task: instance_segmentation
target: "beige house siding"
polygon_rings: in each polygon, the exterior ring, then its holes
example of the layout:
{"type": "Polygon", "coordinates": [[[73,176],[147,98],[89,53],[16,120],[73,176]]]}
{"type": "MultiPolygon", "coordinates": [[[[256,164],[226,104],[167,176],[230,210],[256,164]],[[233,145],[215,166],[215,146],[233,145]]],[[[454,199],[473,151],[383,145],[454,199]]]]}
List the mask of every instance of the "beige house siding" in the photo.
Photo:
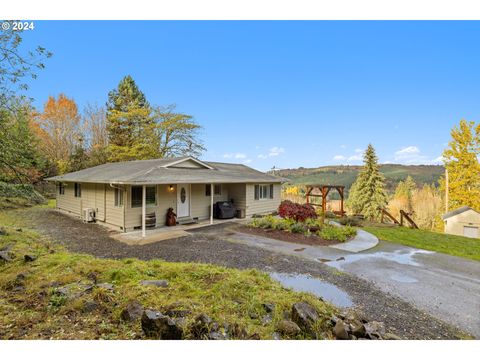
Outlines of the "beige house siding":
{"type": "MultiPolygon", "coordinates": [[[[156,205],[147,205],[146,210],[147,213],[155,212],[156,216],[156,222],[157,226],[163,226],[165,222],[167,210],[171,207],[176,211],[176,186],[174,186],[173,190],[170,190],[170,185],[156,185],[156,205]]],[[[132,208],[131,203],[131,186],[128,186],[127,189],[125,201],[126,206],[125,219],[125,226],[127,231],[132,230],[136,227],[141,226],[142,207],[138,207],[132,208]]]]}
{"type": "MultiPolygon", "coordinates": [[[[57,208],[82,218],[83,208],[92,208],[96,210],[97,221],[112,225],[121,230],[130,231],[141,226],[142,207],[131,208],[131,186],[116,186],[124,189],[124,206],[115,206],[115,189],[107,184],[100,184],[82,183],[82,190],[80,199],[74,196],[74,183],[66,183],[64,196],[57,193],[57,208]]],[[[274,199],[254,200],[254,184],[221,184],[221,195],[214,195],[213,203],[233,199],[235,207],[245,210],[246,216],[268,213],[277,210],[280,203],[281,184],[274,184],[274,199]]],[[[170,185],[156,185],[156,205],[147,206],[147,213],[155,212],[157,226],[163,226],[168,208],[172,207],[177,212],[177,197],[176,184],[171,191],[170,185]]],[[[206,184],[191,184],[190,209],[190,217],[202,220],[208,219],[210,215],[210,208],[211,200],[210,196],[206,196],[206,184]]]]}
{"type": "Polygon", "coordinates": [[[255,214],[264,214],[272,212],[278,210],[281,200],[281,184],[274,184],[274,194],[273,199],[267,199],[255,200],[255,193],[254,195],[255,184],[246,184],[246,216],[251,216],[255,214]]]}
{"type": "Polygon", "coordinates": [[[466,211],[448,218],[444,221],[445,223],[445,233],[456,235],[464,236],[464,226],[471,227],[477,227],[477,238],[480,238],[480,214],[472,210],[468,210],[466,211]]]}
{"type": "MultiPolygon", "coordinates": [[[[207,219],[210,217],[210,213],[211,197],[206,195],[206,184],[191,184],[191,218],[207,219]]],[[[225,184],[221,184],[221,195],[214,195],[214,203],[218,201],[224,201],[228,200],[228,189],[225,184]]],[[[207,185],[210,186],[210,184],[207,185]]]]}

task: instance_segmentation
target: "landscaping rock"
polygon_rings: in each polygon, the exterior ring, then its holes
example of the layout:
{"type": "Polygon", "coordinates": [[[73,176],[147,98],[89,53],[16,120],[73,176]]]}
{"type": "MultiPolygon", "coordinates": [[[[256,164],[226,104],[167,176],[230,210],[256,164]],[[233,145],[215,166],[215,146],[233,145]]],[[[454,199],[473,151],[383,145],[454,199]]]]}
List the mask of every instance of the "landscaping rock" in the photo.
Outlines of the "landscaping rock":
{"type": "Polygon", "coordinates": [[[175,318],[183,318],[191,314],[191,310],[185,309],[170,309],[172,310],[167,310],[165,313],[165,315],[175,318]]]}
{"type": "Polygon", "coordinates": [[[142,316],[143,311],[143,307],[139,302],[135,301],[131,301],[122,311],[120,315],[121,319],[124,321],[129,322],[134,321],[138,319],[142,316]]]}
{"type": "Polygon", "coordinates": [[[140,284],[146,286],[154,286],[159,287],[166,288],[170,285],[169,284],[167,280],[144,280],[140,281],[140,284]]]}
{"type": "Polygon", "coordinates": [[[168,316],[164,315],[159,312],[154,311],[150,310],[145,310],[142,315],[141,322],[143,331],[147,337],[151,338],[169,340],[181,340],[183,336],[183,330],[180,324],[175,321],[168,316]]]}
{"type": "Polygon", "coordinates": [[[271,324],[272,318],[271,314],[268,314],[266,315],[262,318],[262,325],[264,326],[269,324],[270,322],[271,324]]]}
{"type": "Polygon", "coordinates": [[[8,235],[8,234],[7,230],[3,227],[0,227],[0,235],[3,236],[8,235]]]}
{"type": "Polygon", "coordinates": [[[352,334],[358,338],[362,338],[365,337],[366,333],[366,329],[364,324],[358,324],[358,325],[353,327],[352,332],[352,334]]]}
{"type": "Polygon", "coordinates": [[[333,332],[337,340],[347,340],[349,339],[349,335],[347,330],[348,328],[346,324],[341,320],[338,320],[335,325],[333,329],[333,332]]]}
{"type": "Polygon", "coordinates": [[[369,322],[364,325],[367,333],[374,334],[378,334],[382,337],[385,333],[385,326],[383,322],[374,321],[370,321],[372,322],[369,322]]]}
{"type": "Polygon", "coordinates": [[[191,328],[191,331],[195,337],[196,338],[202,338],[211,330],[215,331],[218,330],[218,324],[214,327],[212,323],[212,319],[207,315],[203,313],[195,317],[194,322],[191,328]]]}
{"type": "Polygon", "coordinates": [[[11,254],[7,251],[0,251],[0,263],[4,263],[12,261],[12,259],[11,254]]]}
{"type": "Polygon", "coordinates": [[[272,335],[272,340],[282,340],[280,333],[276,332],[275,331],[272,335]]]}
{"type": "Polygon", "coordinates": [[[275,305],[273,304],[267,303],[263,303],[265,304],[262,304],[264,308],[267,313],[272,313],[275,309],[275,305]]]}
{"type": "Polygon", "coordinates": [[[83,306],[82,311],[85,313],[89,313],[94,311],[98,309],[99,309],[99,305],[97,302],[93,301],[86,301],[84,305],[83,306]]]}
{"type": "Polygon", "coordinates": [[[247,338],[250,340],[259,340],[261,339],[259,334],[257,333],[255,333],[251,335],[247,338]]]}
{"type": "Polygon", "coordinates": [[[384,340],[402,340],[399,336],[391,333],[385,333],[383,337],[384,340]]]}
{"type": "Polygon", "coordinates": [[[217,331],[213,331],[209,333],[207,338],[209,339],[207,340],[228,340],[228,335],[225,334],[217,331]]]}
{"type": "Polygon", "coordinates": [[[25,255],[24,256],[24,261],[27,262],[32,262],[36,260],[37,258],[36,256],[28,254],[27,254],[25,255]]]}
{"type": "Polygon", "coordinates": [[[294,304],[293,303],[291,317],[293,322],[297,323],[300,328],[305,331],[312,331],[312,326],[318,319],[319,321],[319,316],[317,312],[314,307],[309,304],[305,302],[299,302],[294,304]]]}
{"type": "Polygon", "coordinates": [[[99,288],[101,288],[106,290],[113,291],[114,289],[114,285],[109,283],[103,283],[95,285],[99,288]]]}
{"type": "Polygon", "coordinates": [[[301,331],[300,327],[294,322],[289,320],[284,320],[280,321],[276,328],[276,331],[283,335],[290,336],[294,336],[298,335],[301,331]]]}

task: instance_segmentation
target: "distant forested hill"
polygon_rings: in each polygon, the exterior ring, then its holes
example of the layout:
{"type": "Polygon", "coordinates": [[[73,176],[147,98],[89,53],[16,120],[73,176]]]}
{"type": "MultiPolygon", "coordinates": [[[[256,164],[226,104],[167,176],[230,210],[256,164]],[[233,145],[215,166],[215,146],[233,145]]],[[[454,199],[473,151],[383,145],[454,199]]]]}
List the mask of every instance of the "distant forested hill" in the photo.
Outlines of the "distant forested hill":
{"type": "MultiPolygon", "coordinates": [[[[313,168],[305,168],[276,170],[275,175],[281,176],[290,179],[292,184],[328,184],[345,185],[348,190],[356,178],[362,166],[349,166],[341,165],[339,166],[328,166],[313,168]]],[[[411,165],[385,164],[380,166],[380,170],[385,176],[389,192],[394,190],[399,181],[404,180],[409,174],[420,187],[425,183],[438,185],[439,178],[444,172],[444,167],[435,165],[411,165]]]]}

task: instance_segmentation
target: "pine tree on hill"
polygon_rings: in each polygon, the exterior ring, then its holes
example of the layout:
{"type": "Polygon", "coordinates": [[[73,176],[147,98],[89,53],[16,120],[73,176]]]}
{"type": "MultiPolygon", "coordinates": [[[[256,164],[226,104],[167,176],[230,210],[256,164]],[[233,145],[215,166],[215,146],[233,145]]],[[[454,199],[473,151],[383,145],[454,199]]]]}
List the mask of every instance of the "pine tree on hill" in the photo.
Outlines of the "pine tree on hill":
{"type": "Polygon", "coordinates": [[[370,143],[364,155],[364,165],[356,180],[352,186],[348,200],[347,205],[355,214],[362,214],[367,218],[371,220],[378,218],[379,214],[379,208],[385,207],[387,203],[387,196],[385,190],[385,179],[383,175],[379,170],[378,161],[375,150],[370,143]]]}
{"type": "Polygon", "coordinates": [[[107,112],[109,113],[114,110],[122,112],[127,112],[133,108],[149,108],[149,105],[143,92],[139,89],[134,80],[129,74],[121,80],[116,89],[111,90],[108,95],[107,108],[107,112]]]}

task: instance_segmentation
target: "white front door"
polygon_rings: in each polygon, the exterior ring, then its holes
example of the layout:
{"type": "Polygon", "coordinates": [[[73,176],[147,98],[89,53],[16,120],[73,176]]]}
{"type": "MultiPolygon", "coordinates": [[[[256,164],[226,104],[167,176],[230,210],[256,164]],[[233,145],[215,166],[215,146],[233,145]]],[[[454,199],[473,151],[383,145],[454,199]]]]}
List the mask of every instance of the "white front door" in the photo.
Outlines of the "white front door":
{"type": "Polygon", "coordinates": [[[178,218],[191,216],[190,215],[190,185],[188,184],[178,184],[177,187],[177,216],[178,218]]]}
{"type": "Polygon", "coordinates": [[[464,226],[464,229],[463,234],[465,237],[476,238],[479,236],[479,229],[478,227],[468,226],[464,226]]]}

